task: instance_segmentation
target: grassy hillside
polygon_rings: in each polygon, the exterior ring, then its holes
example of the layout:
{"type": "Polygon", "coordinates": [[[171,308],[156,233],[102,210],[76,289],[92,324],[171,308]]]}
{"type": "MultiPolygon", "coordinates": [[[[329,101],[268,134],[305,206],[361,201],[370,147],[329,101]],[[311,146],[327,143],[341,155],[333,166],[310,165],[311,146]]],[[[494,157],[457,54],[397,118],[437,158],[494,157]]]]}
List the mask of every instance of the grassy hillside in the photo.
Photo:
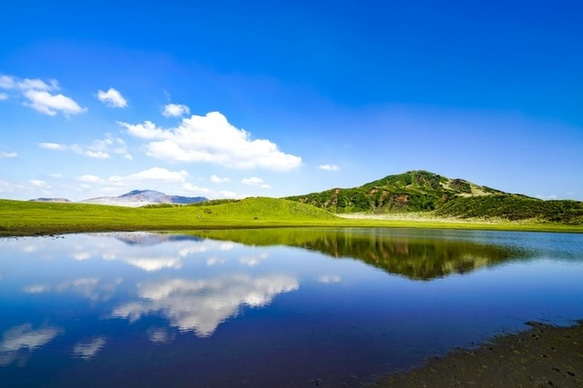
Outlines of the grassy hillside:
{"type": "Polygon", "coordinates": [[[447,202],[436,211],[436,215],[441,216],[450,216],[462,218],[501,218],[511,220],[511,221],[528,219],[544,222],[555,222],[573,225],[583,225],[583,202],[567,200],[561,200],[545,201],[538,199],[518,196],[500,195],[492,195],[494,196],[480,197],[458,198],[456,200],[447,202]]]}
{"type": "Polygon", "coordinates": [[[306,203],[338,213],[371,211],[379,213],[401,211],[431,211],[437,209],[446,202],[459,197],[482,196],[497,194],[505,194],[500,191],[486,187],[477,185],[461,179],[451,179],[425,171],[410,171],[405,173],[396,175],[389,175],[382,179],[365,184],[359,187],[343,189],[338,188],[322,192],[290,197],[288,199],[306,203]]]}
{"type": "Polygon", "coordinates": [[[583,224],[515,223],[503,221],[492,222],[458,221],[440,220],[433,216],[417,220],[354,220],[342,219],[327,211],[305,204],[281,199],[265,198],[249,198],[242,200],[223,200],[183,206],[177,205],[159,205],[141,208],[71,203],[41,203],[20,201],[0,200],[0,236],[119,231],[158,230],[186,230],[281,227],[290,226],[319,226],[342,227],[350,226],[367,227],[392,227],[509,230],[540,231],[583,232],[583,224]]]}
{"type": "Polygon", "coordinates": [[[43,203],[19,201],[0,200],[0,235],[37,234],[94,231],[188,229],[211,227],[251,227],[295,225],[316,225],[336,219],[334,215],[324,210],[300,203],[280,199],[266,198],[248,198],[240,201],[219,201],[183,206],[160,205],[141,208],[69,203],[43,203]]]}
{"type": "Polygon", "coordinates": [[[437,216],[455,217],[462,218],[501,219],[513,221],[530,220],[537,222],[553,222],[574,225],[583,224],[583,203],[575,201],[544,201],[517,194],[511,194],[460,179],[451,179],[425,171],[410,171],[402,174],[394,175],[353,188],[342,189],[338,188],[317,193],[288,197],[288,199],[312,205],[338,213],[367,212],[379,214],[401,212],[430,212],[437,216]]]}

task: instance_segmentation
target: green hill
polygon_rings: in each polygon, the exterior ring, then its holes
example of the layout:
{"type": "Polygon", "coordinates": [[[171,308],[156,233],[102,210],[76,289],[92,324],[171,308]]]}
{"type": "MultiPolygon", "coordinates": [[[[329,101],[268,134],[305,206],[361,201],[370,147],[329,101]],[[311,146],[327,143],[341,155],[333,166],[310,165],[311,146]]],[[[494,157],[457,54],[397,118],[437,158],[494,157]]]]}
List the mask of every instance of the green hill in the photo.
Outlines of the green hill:
{"type": "Polygon", "coordinates": [[[188,205],[154,205],[140,208],[72,203],[48,203],[21,201],[0,200],[0,235],[22,235],[56,233],[98,231],[165,230],[231,227],[259,227],[301,225],[317,225],[335,220],[336,216],[327,211],[293,201],[271,198],[247,198],[242,200],[212,201],[188,205]]]}
{"type": "Polygon", "coordinates": [[[317,193],[288,197],[287,199],[311,205],[337,213],[369,212],[379,214],[401,212],[431,212],[437,216],[465,218],[497,218],[511,220],[533,220],[539,222],[556,222],[572,224],[583,224],[583,203],[576,201],[545,201],[518,194],[507,193],[461,179],[452,179],[425,171],[409,171],[403,174],[391,175],[355,188],[337,188],[317,193]]]}

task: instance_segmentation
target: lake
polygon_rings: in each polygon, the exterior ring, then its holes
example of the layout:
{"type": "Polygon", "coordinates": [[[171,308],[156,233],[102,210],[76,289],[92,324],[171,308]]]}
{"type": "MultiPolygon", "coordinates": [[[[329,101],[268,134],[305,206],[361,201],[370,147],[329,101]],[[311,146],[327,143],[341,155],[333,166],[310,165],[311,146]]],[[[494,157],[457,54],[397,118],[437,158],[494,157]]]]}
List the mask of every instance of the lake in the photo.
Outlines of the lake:
{"type": "Polygon", "coordinates": [[[267,387],[358,386],[381,375],[418,366],[430,357],[443,355],[456,347],[471,347],[498,334],[525,330],[527,320],[566,325],[583,317],[583,234],[360,228],[338,229],[304,229],[226,230],[192,232],[185,234],[127,233],[81,234],[60,236],[0,239],[0,386],[120,386],[267,387]]]}

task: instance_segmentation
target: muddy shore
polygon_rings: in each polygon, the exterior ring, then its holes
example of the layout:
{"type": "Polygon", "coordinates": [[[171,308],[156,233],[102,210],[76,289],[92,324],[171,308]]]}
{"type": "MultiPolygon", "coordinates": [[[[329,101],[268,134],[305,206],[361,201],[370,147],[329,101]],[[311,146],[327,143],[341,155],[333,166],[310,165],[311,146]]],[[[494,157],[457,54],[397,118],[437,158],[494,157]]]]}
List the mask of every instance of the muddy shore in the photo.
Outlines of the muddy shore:
{"type": "Polygon", "coordinates": [[[583,387],[583,320],[570,327],[557,327],[534,322],[528,323],[530,329],[519,334],[499,336],[475,349],[457,349],[442,358],[432,358],[425,366],[406,372],[393,374],[377,380],[371,387],[552,387],[583,387]]]}

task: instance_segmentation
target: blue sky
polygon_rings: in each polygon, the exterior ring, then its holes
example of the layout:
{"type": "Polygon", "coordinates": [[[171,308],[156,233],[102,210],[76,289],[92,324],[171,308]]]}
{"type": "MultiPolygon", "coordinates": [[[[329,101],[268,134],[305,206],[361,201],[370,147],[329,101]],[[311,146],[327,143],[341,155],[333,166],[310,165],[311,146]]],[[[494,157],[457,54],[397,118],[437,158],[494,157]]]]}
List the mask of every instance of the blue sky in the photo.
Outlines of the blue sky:
{"type": "Polygon", "coordinates": [[[3,5],[0,33],[0,198],[64,197],[75,200],[105,195],[119,195],[133,189],[156,189],[170,194],[203,195],[209,198],[294,195],[337,187],[354,187],[390,174],[420,169],[534,197],[583,200],[583,49],[583,4],[577,1],[361,1],[357,2],[199,1],[67,1],[53,2],[24,0],[3,5]]]}

